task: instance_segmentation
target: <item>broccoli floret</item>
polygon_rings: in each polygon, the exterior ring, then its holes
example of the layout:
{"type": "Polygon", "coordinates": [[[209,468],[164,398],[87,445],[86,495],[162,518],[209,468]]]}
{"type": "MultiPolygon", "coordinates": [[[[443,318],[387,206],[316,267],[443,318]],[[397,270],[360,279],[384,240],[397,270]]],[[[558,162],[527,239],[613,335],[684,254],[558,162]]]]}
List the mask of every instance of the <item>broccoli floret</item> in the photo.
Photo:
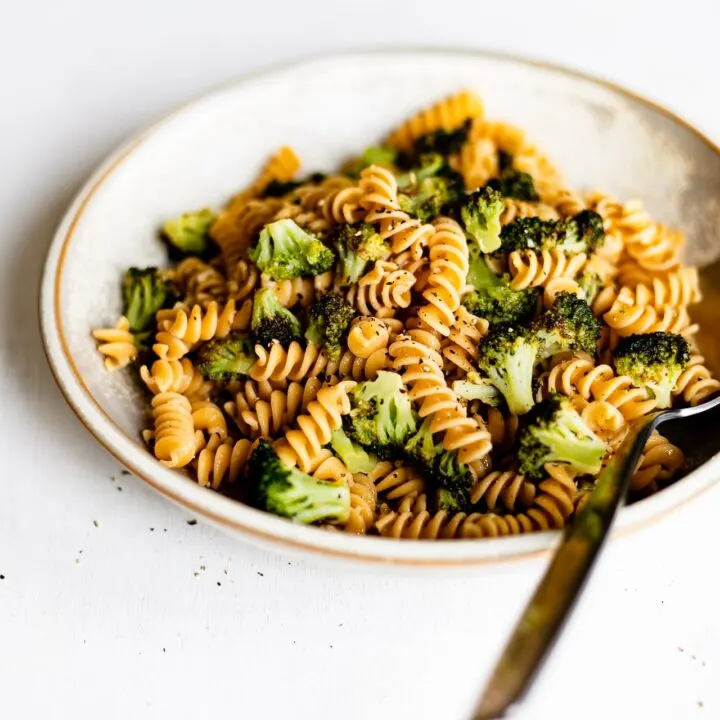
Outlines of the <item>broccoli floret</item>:
{"type": "Polygon", "coordinates": [[[500,323],[509,324],[521,323],[533,315],[537,306],[538,290],[533,288],[514,290],[508,285],[501,285],[480,291],[474,291],[466,294],[463,298],[462,303],[470,312],[477,316],[485,319],[492,324],[500,323]]]}
{"type": "Polygon", "coordinates": [[[291,180],[285,181],[274,179],[267,184],[262,194],[265,197],[283,197],[302,185],[311,184],[318,184],[326,178],[325,174],[317,172],[308,176],[304,179],[298,180],[291,180]]]}
{"type": "Polygon", "coordinates": [[[460,207],[460,215],[467,235],[475,241],[482,252],[489,253],[499,249],[501,242],[501,228],[500,217],[504,208],[504,202],[502,196],[491,188],[484,187],[466,196],[460,207]]]}
{"type": "Polygon", "coordinates": [[[688,366],[690,359],[690,345],[681,335],[664,332],[654,332],[649,334],[632,335],[621,340],[614,351],[614,360],[617,373],[629,376],[636,385],[646,388],[652,393],[657,402],[659,408],[666,408],[671,406],[671,393],[680,375],[688,366]]]}
{"type": "Polygon", "coordinates": [[[397,160],[400,168],[406,172],[396,177],[396,181],[399,189],[404,191],[416,186],[424,180],[438,175],[450,170],[444,157],[437,153],[427,153],[420,155],[399,155],[397,160]]]}
{"type": "Polygon", "coordinates": [[[540,197],[535,187],[533,178],[530,174],[510,169],[501,174],[500,177],[492,179],[487,184],[487,186],[497,191],[505,197],[514,198],[525,201],[532,202],[540,201],[540,197]]]}
{"type": "Polygon", "coordinates": [[[401,209],[416,218],[425,223],[453,208],[465,195],[462,177],[448,168],[441,174],[422,179],[405,193],[399,194],[398,199],[401,209]]]}
{"type": "Polygon", "coordinates": [[[505,398],[510,412],[517,414],[527,413],[534,404],[533,393],[533,370],[538,358],[538,341],[528,333],[527,329],[520,326],[506,325],[491,326],[490,333],[484,337],[479,346],[478,366],[505,398]]]}
{"type": "Polygon", "coordinates": [[[497,407],[500,403],[501,397],[497,389],[488,378],[481,377],[478,373],[472,371],[467,374],[465,379],[452,382],[452,389],[454,393],[459,399],[467,401],[478,400],[488,405],[497,407]]]}
{"type": "Polygon", "coordinates": [[[217,216],[212,210],[206,208],[198,211],[183,214],[177,218],[166,221],[163,226],[162,233],[164,238],[169,242],[172,247],[183,255],[203,255],[207,252],[209,243],[209,229],[215,221],[217,216]]]}
{"type": "Polygon", "coordinates": [[[334,262],[334,255],[319,239],[302,229],[292,219],[284,219],[265,225],[256,244],[250,251],[250,258],[260,269],[275,280],[289,279],[304,276],[312,276],[320,274],[330,269],[334,262]]]}
{"type": "Polygon", "coordinates": [[[125,272],[122,282],[123,308],[123,315],[128,319],[130,331],[136,335],[144,332],[152,325],[157,311],[165,307],[171,306],[176,299],[176,295],[171,285],[155,267],[142,268],[130,268],[125,272]]]}
{"type": "Polygon", "coordinates": [[[345,430],[350,437],[382,458],[388,458],[399,455],[406,440],[415,430],[417,425],[410,401],[401,378],[396,372],[379,371],[376,380],[359,383],[351,393],[352,411],[344,417],[345,430]]]}
{"type": "Polygon", "coordinates": [[[338,265],[337,274],[341,285],[351,285],[357,282],[365,271],[369,263],[385,257],[390,253],[390,248],[387,243],[383,241],[373,226],[368,223],[360,222],[351,224],[341,224],[334,227],[326,240],[336,251],[338,258],[338,265]]]}
{"type": "Polygon", "coordinates": [[[593,315],[591,308],[586,301],[569,292],[560,292],[556,297],[552,307],[541,314],[531,323],[531,330],[537,337],[540,345],[538,356],[541,360],[566,350],[583,351],[594,356],[596,352],[601,330],[601,321],[593,315]]]}
{"type": "Polygon", "coordinates": [[[207,379],[219,381],[228,381],[237,379],[247,374],[257,358],[254,352],[252,340],[249,334],[236,331],[233,331],[223,338],[216,338],[199,347],[196,358],[196,366],[199,372],[207,379]]]}
{"type": "Polygon", "coordinates": [[[578,281],[578,285],[582,291],[583,297],[588,304],[592,305],[603,284],[599,275],[592,272],[585,272],[578,281]]]}
{"type": "Polygon", "coordinates": [[[384,146],[370,146],[364,150],[362,154],[346,163],[343,167],[343,171],[351,177],[358,177],[362,170],[373,165],[377,165],[383,167],[391,167],[396,164],[398,157],[398,151],[392,148],[384,146]]]}
{"type": "Polygon", "coordinates": [[[308,524],[321,521],[340,524],[348,519],[350,507],[350,491],[342,479],[320,480],[282,462],[268,442],[261,440],[249,459],[248,475],[250,482],[249,497],[251,504],[258,508],[277,515],[288,518],[297,523],[308,524]]]}
{"type": "Polygon", "coordinates": [[[287,348],[293,340],[298,340],[302,335],[301,324],[295,315],[289,310],[281,305],[274,288],[264,288],[255,292],[253,299],[253,307],[251,321],[251,326],[254,342],[269,347],[273,341],[279,342],[282,346],[287,348]]]}
{"type": "Polygon", "coordinates": [[[471,126],[471,120],[467,119],[462,125],[455,129],[451,130],[439,129],[422,135],[415,140],[414,147],[416,153],[438,153],[446,156],[459,152],[462,147],[467,141],[471,126]]]}
{"type": "Polygon", "coordinates": [[[324,347],[326,353],[331,360],[339,359],[344,339],[347,334],[349,326],[355,314],[354,308],[341,297],[332,293],[326,293],[315,300],[309,311],[309,322],[305,335],[306,339],[318,347],[324,347]]]}
{"type": "Polygon", "coordinates": [[[461,510],[469,504],[469,495],[473,482],[473,477],[469,468],[458,461],[456,453],[445,449],[441,443],[436,443],[430,429],[432,418],[426,418],[416,432],[410,437],[405,446],[405,458],[422,472],[424,476],[436,489],[435,500],[438,509],[461,510]]]}
{"type": "Polygon", "coordinates": [[[370,454],[361,446],[350,439],[341,428],[332,432],[331,439],[331,446],[333,450],[340,458],[351,473],[370,473],[376,467],[378,460],[376,457],[370,454]]]}
{"type": "Polygon", "coordinates": [[[600,470],[602,461],[607,449],[606,444],[591,431],[574,408],[567,397],[557,394],[553,394],[537,405],[529,414],[518,434],[518,447],[517,454],[519,471],[533,480],[540,481],[545,477],[544,464],[549,463],[567,463],[581,474],[595,474],[600,470]]]}
{"type": "Polygon", "coordinates": [[[542,220],[536,217],[528,217],[518,218],[501,229],[501,252],[528,250],[535,251],[557,249],[569,254],[590,253],[597,249],[604,241],[605,236],[602,218],[595,211],[585,210],[575,216],[564,220],[542,220]]]}
{"type": "Polygon", "coordinates": [[[469,252],[469,268],[466,281],[478,291],[497,286],[503,284],[503,279],[496,275],[488,264],[480,247],[475,243],[471,243],[468,248],[469,252]]]}

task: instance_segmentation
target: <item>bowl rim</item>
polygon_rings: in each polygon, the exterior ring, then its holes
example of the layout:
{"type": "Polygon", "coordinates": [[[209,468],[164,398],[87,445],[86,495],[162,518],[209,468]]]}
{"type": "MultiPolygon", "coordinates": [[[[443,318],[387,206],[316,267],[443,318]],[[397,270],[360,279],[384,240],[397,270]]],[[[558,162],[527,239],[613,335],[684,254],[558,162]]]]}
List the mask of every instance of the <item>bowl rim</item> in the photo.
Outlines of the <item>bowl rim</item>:
{"type": "MultiPolygon", "coordinates": [[[[53,376],[64,398],[76,416],[101,445],[123,465],[161,494],[202,518],[261,544],[338,559],[414,567],[444,567],[485,565],[525,559],[548,553],[558,541],[560,534],[558,530],[472,541],[437,540],[432,542],[396,542],[383,538],[324,532],[316,528],[300,526],[243,504],[200,486],[182,473],[163,466],[112,420],[92,394],[75,364],[63,330],[60,308],[63,265],[75,229],[94,195],[104,182],[139,146],[186,109],[253,81],[304,65],[375,56],[437,55],[484,58],[540,69],[598,85],[658,112],[687,130],[720,157],[720,147],[694,126],[665,107],[611,81],[560,65],[507,53],[458,48],[424,47],[387,49],[377,47],[372,49],[304,55],[297,59],[274,64],[246,73],[213,87],[182,103],[130,137],[103,160],[75,196],[55,231],[47,255],[42,277],[38,310],[43,349],[53,376]]],[[[667,516],[715,483],[720,465],[719,452],[685,477],[662,491],[621,510],[612,533],[613,537],[621,536],[667,516]]]]}

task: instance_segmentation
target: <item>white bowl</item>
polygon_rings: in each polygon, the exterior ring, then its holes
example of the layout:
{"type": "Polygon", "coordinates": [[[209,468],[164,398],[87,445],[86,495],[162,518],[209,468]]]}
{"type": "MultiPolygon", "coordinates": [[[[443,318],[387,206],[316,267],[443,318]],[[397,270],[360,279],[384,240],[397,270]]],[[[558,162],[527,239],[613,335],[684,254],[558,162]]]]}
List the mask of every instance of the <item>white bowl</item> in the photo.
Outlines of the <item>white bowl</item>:
{"type": "MultiPolygon", "coordinates": [[[[126,266],[163,264],[166,256],[155,235],[162,220],[191,208],[221,204],[234,192],[248,183],[271,151],[284,143],[298,149],[307,170],[333,168],[350,153],[378,141],[388,129],[417,109],[458,89],[473,88],[485,99],[488,116],[521,125],[565,169],[570,186],[602,189],[623,197],[642,197],[651,213],[689,233],[689,261],[707,260],[720,228],[720,152],[707,138],[667,111],[610,84],[552,66],[506,57],[467,52],[412,51],[359,53],[314,59],[247,77],[185,105],[135,137],[110,156],[83,187],[59,226],[48,255],[41,290],[41,324],[48,360],[62,392],[84,425],[116,458],[163,495],[210,522],[244,540],[274,548],[359,561],[433,567],[471,565],[514,558],[549,550],[559,537],[553,532],[475,541],[400,542],[376,537],[359,537],[300,526],[249,507],[200,486],[180,472],[165,468],[147,452],[139,436],[144,404],[129,372],[105,373],[89,331],[112,320],[120,313],[119,279],[126,266]]],[[[720,461],[717,455],[691,474],[656,495],[621,510],[615,533],[655,519],[707,488],[717,478],[720,461]]]]}

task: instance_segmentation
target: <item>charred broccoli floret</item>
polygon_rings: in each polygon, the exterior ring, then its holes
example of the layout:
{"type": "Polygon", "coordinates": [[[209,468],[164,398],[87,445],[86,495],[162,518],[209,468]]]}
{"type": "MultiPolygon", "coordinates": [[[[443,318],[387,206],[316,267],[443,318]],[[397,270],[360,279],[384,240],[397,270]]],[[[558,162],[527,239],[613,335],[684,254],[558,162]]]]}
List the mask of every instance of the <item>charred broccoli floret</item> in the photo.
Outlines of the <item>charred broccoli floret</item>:
{"type": "Polygon", "coordinates": [[[405,446],[405,456],[408,461],[417,467],[436,490],[435,498],[438,509],[460,510],[468,505],[470,491],[473,484],[473,476],[469,468],[458,461],[456,452],[446,450],[441,442],[436,443],[430,429],[432,418],[426,418],[415,434],[410,437],[405,446]]]}
{"type": "Polygon", "coordinates": [[[513,198],[529,202],[536,202],[541,199],[535,187],[533,177],[528,173],[519,171],[512,169],[504,171],[498,178],[491,179],[486,186],[495,190],[505,197],[513,198]]]}
{"type": "Polygon", "coordinates": [[[531,323],[531,332],[535,334],[539,342],[538,358],[543,359],[567,350],[583,351],[595,356],[601,329],[601,321],[593,315],[591,308],[586,301],[569,292],[560,292],[556,297],[552,307],[541,314],[531,323]]]}
{"type": "Polygon", "coordinates": [[[603,285],[601,278],[597,273],[589,272],[585,272],[578,281],[578,285],[582,292],[582,297],[591,307],[596,297],[603,285]]]}
{"type": "Polygon", "coordinates": [[[349,224],[341,224],[334,227],[326,240],[336,251],[338,259],[337,275],[342,285],[351,285],[357,282],[370,263],[387,256],[391,252],[388,244],[383,241],[373,226],[364,222],[349,224]]]}
{"type": "Polygon", "coordinates": [[[460,127],[451,130],[441,129],[429,132],[420,136],[415,140],[414,147],[416,153],[438,153],[446,156],[459,152],[463,145],[467,142],[471,126],[471,120],[467,119],[460,127]]]}
{"type": "Polygon", "coordinates": [[[560,220],[542,220],[536,217],[528,217],[518,218],[502,228],[500,252],[508,252],[526,250],[536,251],[557,249],[569,254],[592,253],[603,243],[605,238],[603,222],[601,216],[591,210],[585,210],[571,218],[560,220]]]}
{"type": "Polygon", "coordinates": [[[460,216],[467,235],[477,243],[482,252],[489,253],[499,249],[501,242],[501,228],[500,217],[504,207],[504,202],[502,196],[491,188],[485,187],[467,195],[460,205],[460,216]]]}
{"type": "Polygon", "coordinates": [[[376,380],[359,383],[351,392],[352,411],[344,417],[345,431],[351,438],[380,457],[387,458],[397,456],[402,450],[407,439],[416,429],[416,421],[411,404],[401,378],[396,372],[379,371],[376,380]]]}
{"type": "Polygon", "coordinates": [[[284,464],[267,441],[261,440],[249,459],[248,476],[250,483],[249,498],[252,505],[271,513],[288,518],[297,523],[308,524],[321,521],[333,523],[342,523],[348,519],[350,507],[350,491],[341,478],[329,480],[319,480],[293,467],[284,464]]]}
{"type": "Polygon", "coordinates": [[[326,353],[331,360],[337,360],[340,355],[349,326],[355,314],[355,309],[339,295],[331,293],[326,293],[315,300],[309,311],[309,323],[305,335],[306,339],[318,347],[324,347],[326,353]]]}
{"type": "Polygon", "coordinates": [[[334,262],[334,254],[319,239],[302,229],[291,219],[283,219],[265,225],[259,236],[257,243],[250,251],[250,259],[264,272],[275,280],[290,279],[302,276],[312,276],[320,274],[330,269],[334,262]]]}
{"type": "Polygon", "coordinates": [[[376,466],[378,462],[378,458],[370,454],[361,446],[350,439],[341,428],[332,432],[330,443],[333,451],[340,458],[351,473],[370,473],[376,466]]]}
{"type": "Polygon", "coordinates": [[[182,255],[202,255],[206,253],[210,242],[209,237],[209,231],[217,216],[211,209],[206,208],[198,211],[186,213],[176,218],[168,220],[163,224],[162,234],[171,246],[182,255]]]}
{"type": "Polygon", "coordinates": [[[156,312],[162,308],[171,306],[176,299],[176,295],[171,285],[155,267],[142,268],[129,268],[125,273],[122,280],[123,312],[129,323],[129,329],[136,337],[148,330],[154,320],[156,312]]]}
{"type": "Polygon", "coordinates": [[[532,407],[534,403],[532,387],[534,367],[538,358],[538,342],[524,327],[509,325],[497,325],[492,327],[479,346],[478,366],[505,398],[510,412],[517,414],[527,413],[532,407]]]}
{"type": "Polygon", "coordinates": [[[465,194],[462,176],[447,167],[442,173],[421,179],[413,186],[397,196],[401,209],[424,223],[428,222],[439,215],[449,211],[465,194]]]}
{"type": "Polygon", "coordinates": [[[492,324],[502,323],[507,324],[521,323],[531,317],[537,306],[538,290],[533,288],[514,290],[508,285],[503,284],[480,291],[471,291],[463,297],[462,303],[472,314],[485,319],[492,324]]]}
{"type": "Polygon", "coordinates": [[[545,477],[545,463],[564,463],[583,474],[595,474],[600,470],[602,461],[607,449],[606,444],[591,431],[574,408],[567,397],[557,394],[553,394],[537,405],[529,413],[518,434],[518,447],[517,454],[519,471],[533,480],[540,481],[545,477]]]}
{"type": "Polygon", "coordinates": [[[199,372],[207,379],[219,381],[228,381],[238,379],[242,376],[247,375],[250,369],[257,359],[253,349],[253,344],[250,334],[235,331],[222,338],[216,338],[199,347],[196,358],[196,366],[199,372]]]}
{"type": "Polygon", "coordinates": [[[649,334],[632,335],[621,340],[614,351],[614,361],[617,372],[630,377],[633,383],[650,391],[657,402],[659,408],[666,408],[671,406],[671,392],[681,374],[688,366],[690,359],[690,345],[681,335],[664,332],[654,332],[649,334]]]}
{"type": "Polygon", "coordinates": [[[301,324],[295,315],[289,310],[281,305],[274,288],[263,288],[255,292],[253,299],[253,307],[251,321],[251,326],[254,342],[268,348],[274,340],[279,343],[286,349],[293,340],[298,340],[302,335],[301,324]]]}

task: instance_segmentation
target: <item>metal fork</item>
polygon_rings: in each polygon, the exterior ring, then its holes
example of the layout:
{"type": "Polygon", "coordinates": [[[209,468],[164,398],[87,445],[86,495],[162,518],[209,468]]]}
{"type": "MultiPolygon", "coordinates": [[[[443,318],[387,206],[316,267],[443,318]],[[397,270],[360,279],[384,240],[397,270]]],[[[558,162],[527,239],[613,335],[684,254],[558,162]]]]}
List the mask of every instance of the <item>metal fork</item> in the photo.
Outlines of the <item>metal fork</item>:
{"type": "Polygon", "coordinates": [[[584,587],[594,563],[604,543],[619,506],[627,494],[629,483],[641,453],[652,431],[664,423],[705,413],[720,406],[720,396],[698,406],[660,412],[649,415],[631,431],[611,462],[600,476],[588,502],[567,531],[546,573],[515,628],[505,648],[473,716],[473,720],[489,720],[502,717],[525,696],[545,659],[552,648],[584,587]]]}

